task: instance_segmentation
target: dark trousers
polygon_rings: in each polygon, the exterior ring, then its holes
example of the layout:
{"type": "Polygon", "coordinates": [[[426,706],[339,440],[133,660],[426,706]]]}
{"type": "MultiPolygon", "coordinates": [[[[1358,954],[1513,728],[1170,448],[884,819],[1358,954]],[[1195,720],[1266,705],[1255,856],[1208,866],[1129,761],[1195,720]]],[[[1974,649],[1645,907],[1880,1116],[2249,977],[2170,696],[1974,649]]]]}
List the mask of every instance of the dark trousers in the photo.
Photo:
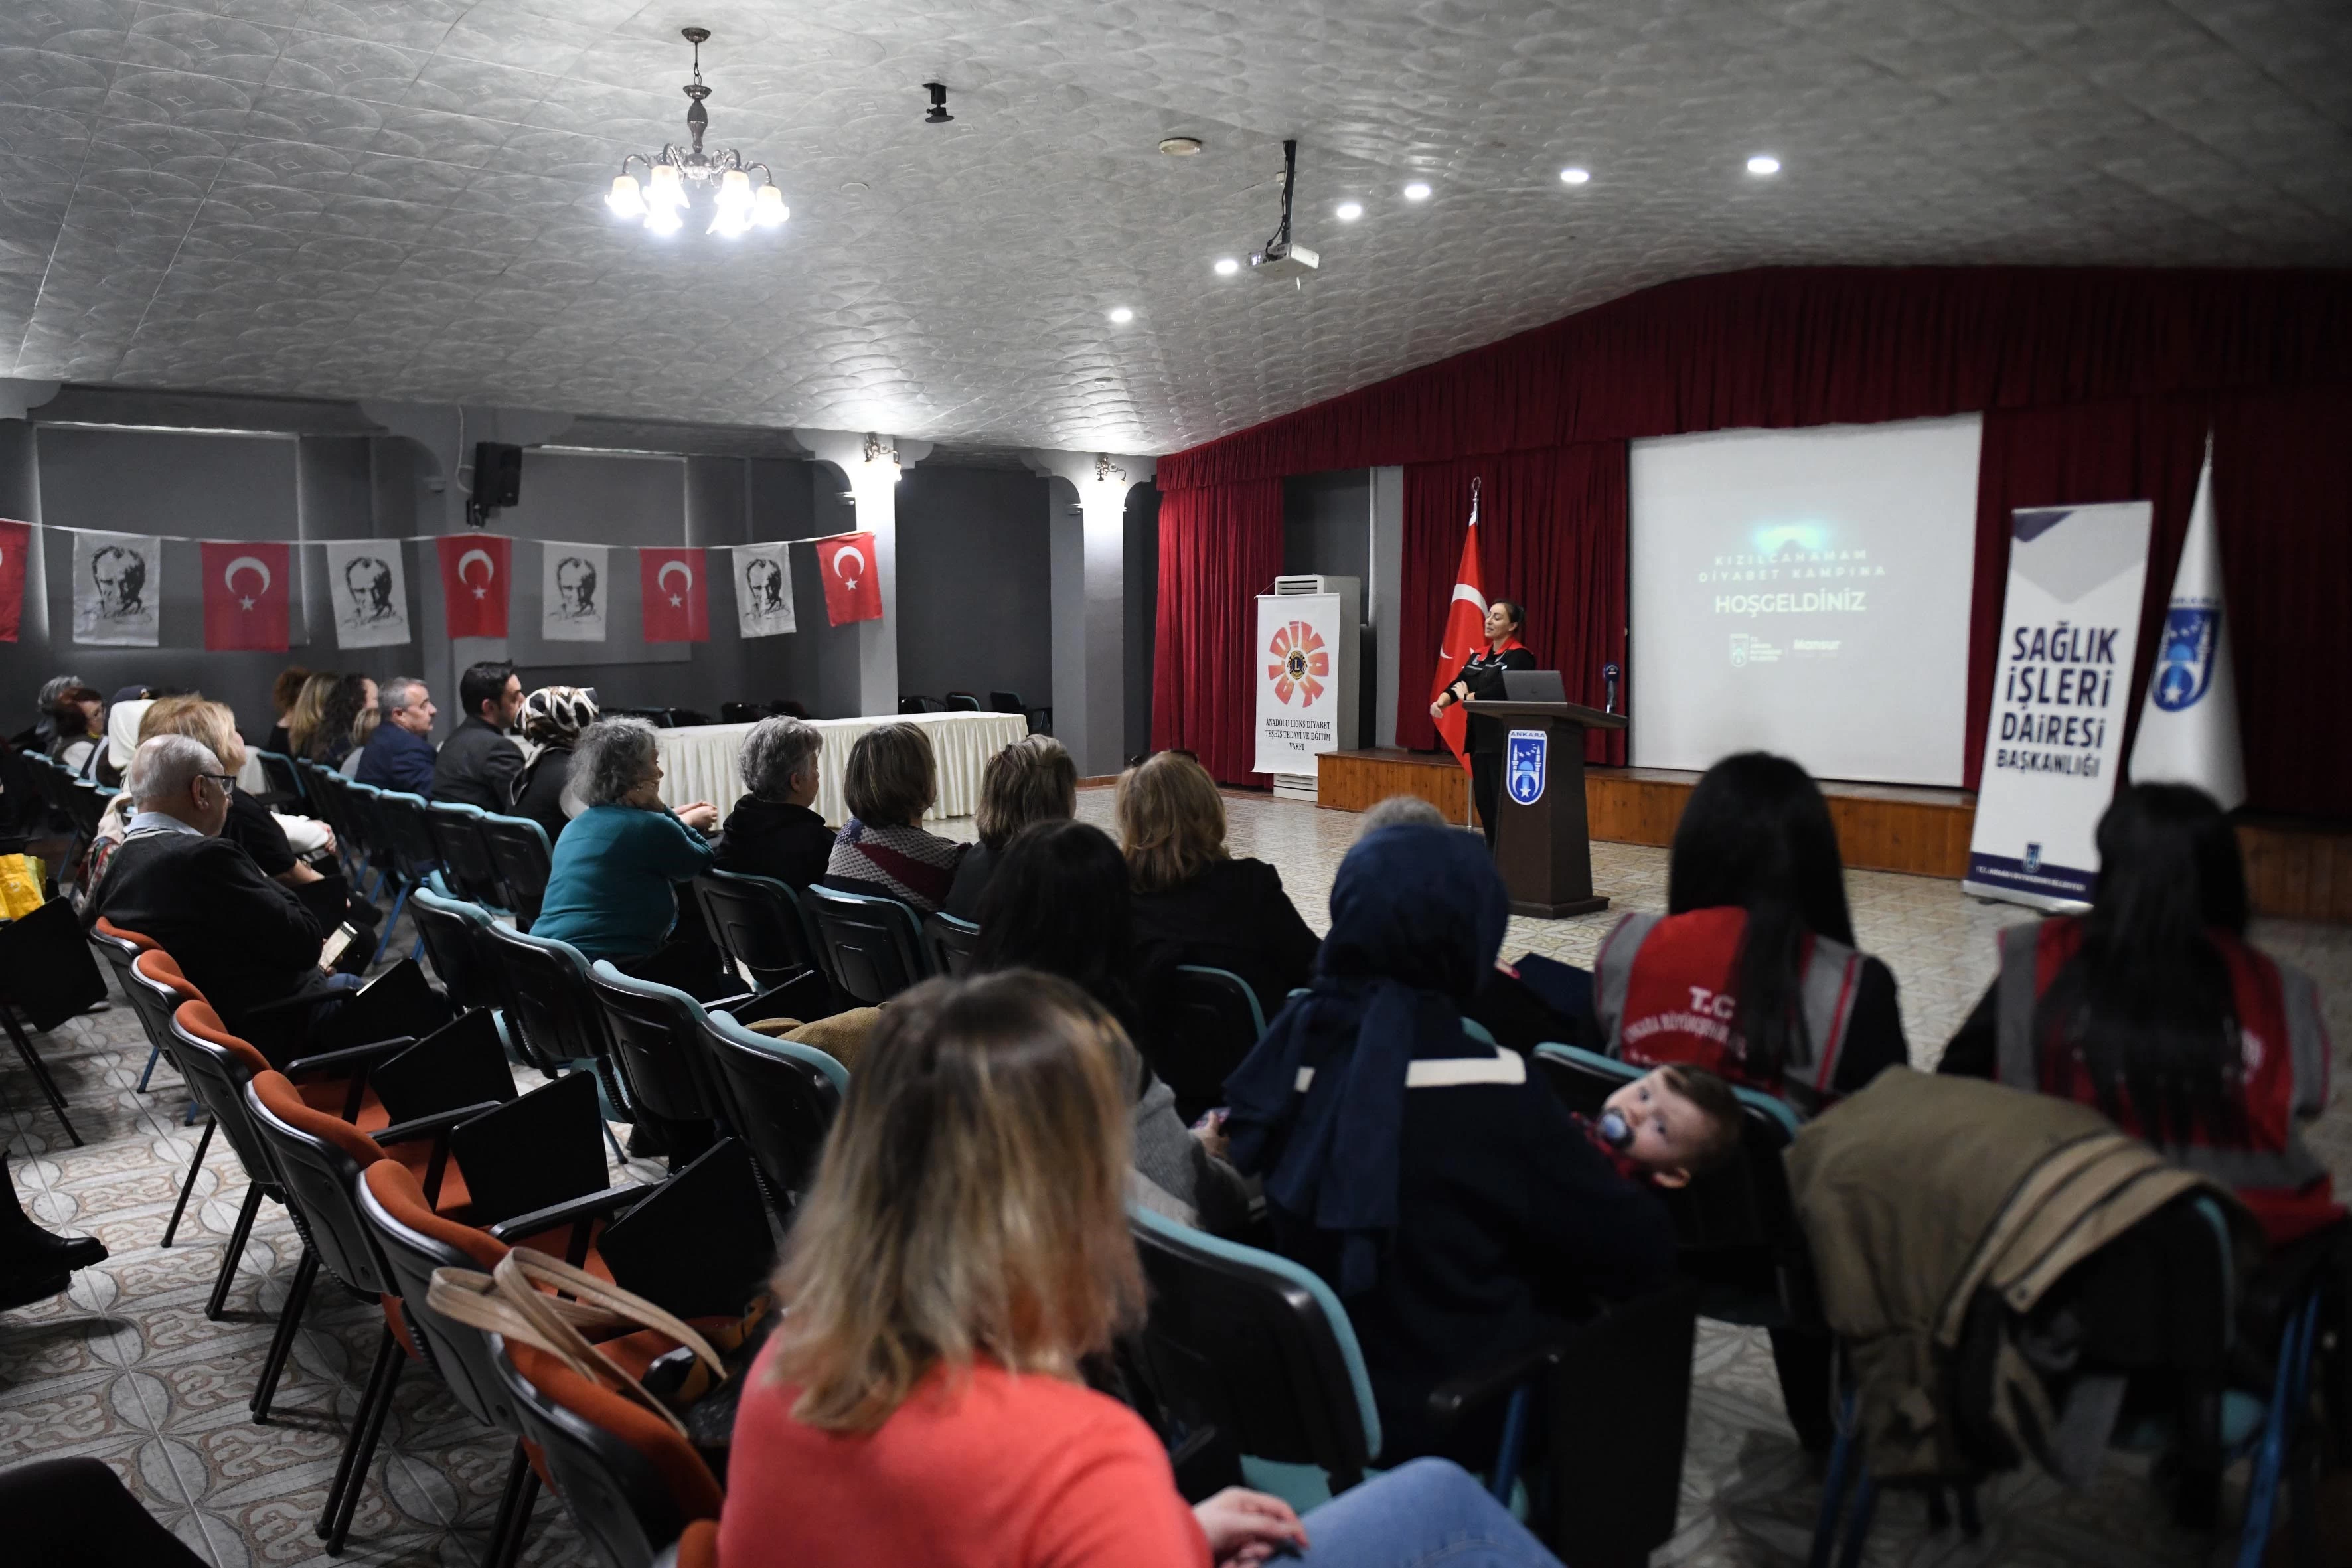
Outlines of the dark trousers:
{"type": "Polygon", "coordinates": [[[81,1457],[22,1465],[0,1473],[0,1519],[8,1520],[9,1560],[28,1568],[205,1568],[204,1562],[149,1515],[106,1463],[81,1457]]]}
{"type": "Polygon", "coordinates": [[[1472,792],[1476,810],[1490,852],[1494,849],[1496,838],[1502,758],[1499,752],[1481,748],[1471,752],[1472,792]]]}

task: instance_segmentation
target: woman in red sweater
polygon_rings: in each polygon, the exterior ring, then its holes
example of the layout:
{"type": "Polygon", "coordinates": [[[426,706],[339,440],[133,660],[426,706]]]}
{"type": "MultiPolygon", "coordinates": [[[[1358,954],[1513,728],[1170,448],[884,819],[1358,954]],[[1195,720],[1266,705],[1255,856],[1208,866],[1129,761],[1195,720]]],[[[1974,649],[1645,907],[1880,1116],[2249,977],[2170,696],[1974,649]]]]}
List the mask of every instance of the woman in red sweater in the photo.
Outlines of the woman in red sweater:
{"type": "Polygon", "coordinates": [[[1423,1459],[1357,1488],[1302,1520],[1279,1500],[1236,1489],[1187,1507],[1160,1444],[1138,1415],[1081,1383],[1078,1362],[1141,1314],[1144,1287],[1124,1213],[1129,1106],[1114,1069],[1117,1025],[1073,985],[1033,972],[1013,971],[963,982],[932,981],[897,1000],[876,1030],[795,1224],[778,1286],[791,1310],[754,1372],[737,1415],[719,1548],[722,1568],[827,1568],[920,1563],[938,1568],[1237,1568],[1277,1556],[1323,1568],[1558,1568],[1558,1563],[1456,1466],[1423,1459]]]}

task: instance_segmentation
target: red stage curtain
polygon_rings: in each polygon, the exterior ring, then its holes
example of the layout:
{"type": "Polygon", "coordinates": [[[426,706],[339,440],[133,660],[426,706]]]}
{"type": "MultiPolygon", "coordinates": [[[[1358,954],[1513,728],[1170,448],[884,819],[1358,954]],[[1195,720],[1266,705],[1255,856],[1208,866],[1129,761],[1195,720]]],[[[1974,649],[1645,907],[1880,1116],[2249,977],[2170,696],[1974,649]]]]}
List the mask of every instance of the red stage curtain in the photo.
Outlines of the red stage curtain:
{"type": "Polygon", "coordinates": [[[1713,429],[1871,422],[1989,409],[2076,405],[2199,389],[2262,388],[2340,381],[2352,359],[2352,272],[1996,268],[1759,268],[1655,287],[1160,460],[1157,483],[1165,490],[1356,467],[1451,460],[1462,456],[1713,429]]]}
{"type": "MultiPolygon", "coordinates": [[[[1487,596],[1522,603],[1529,616],[1525,639],[1543,668],[1559,669],[1570,700],[1597,708],[1603,704],[1602,665],[1626,662],[1628,497],[1625,443],[1606,442],[1406,468],[1403,494],[1402,601],[1400,628],[1399,744],[1424,750],[1440,744],[1427,712],[1428,693],[1460,557],[1474,478],[1480,479],[1481,566],[1487,596]]],[[[1588,761],[1621,763],[1625,760],[1624,731],[1588,733],[1588,761]]]]}
{"type": "Polygon", "coordinates": [[[1190,749],[1221,784],[1267,787],[1270,776],[1254,772],[1252,652],[1255,643],[1255,596],[1266,592],[1283,566],[1285,507],[1279,478],[1164,494],[1159,514],[1160,542],[1152,737],[1155,749],[1190,749]]]}

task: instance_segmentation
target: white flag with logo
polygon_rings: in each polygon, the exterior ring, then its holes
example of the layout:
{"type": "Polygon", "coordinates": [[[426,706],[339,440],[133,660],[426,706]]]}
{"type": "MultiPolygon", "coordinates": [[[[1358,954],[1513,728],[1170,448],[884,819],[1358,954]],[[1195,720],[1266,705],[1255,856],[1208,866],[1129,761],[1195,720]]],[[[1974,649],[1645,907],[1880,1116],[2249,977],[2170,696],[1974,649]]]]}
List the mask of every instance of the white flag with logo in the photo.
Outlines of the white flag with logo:
{"type": "Polygon", "coordinates": [[[787,542],[781,541],[735,547],[731,551],[740,637],[749,638],[796,632],[792,568],[787,542]]]}
{"type": "Polygon", "coordinates": [[[2226,811],[2244,803],[2246,790],[2212,490],[2210,438],[2127,773],[2136,783],[2191,784],[2211,795],[2226,811]]]}
{"type": "Polygon", "coordinates": [[[402,542],[395,539],[325,542],[324,546],[329,595],[333,605],[337,648],[345,649],[403,646],[412,641],[402,542]]]}

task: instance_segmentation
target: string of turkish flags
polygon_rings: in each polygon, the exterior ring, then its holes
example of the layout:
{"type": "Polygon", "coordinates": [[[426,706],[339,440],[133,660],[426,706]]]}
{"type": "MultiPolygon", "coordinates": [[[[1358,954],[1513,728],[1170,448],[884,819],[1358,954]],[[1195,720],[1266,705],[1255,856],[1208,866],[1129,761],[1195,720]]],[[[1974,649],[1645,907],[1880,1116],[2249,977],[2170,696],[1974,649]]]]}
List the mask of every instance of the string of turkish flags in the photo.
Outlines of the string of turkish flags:
{"type": "MultiPolygon", "coordinates": [[[[121,533],[0,519],[0,642],[18,641],[35,528],[72,536],[72,641],[107,646],[160,646],[161,546],[167,542],[199,546],[205,649],[285,652],[291,644],[296,545],[325,548],[336,641],[344,647],[405,644],[410,640],[403,543],[433,542],[442,589],[446,636],[500,639],[509,637],[514,540],[484,533],[362,540],[231,541],[121,533]]],[[[793,542],[812,545],[818,554],[829,621],[836,626],[883,616],[874,534],[868,531],[726,548],[756,559],[749,583],[736,584],[748,636],[792,629],[782,551],[793,542]]],[[[644,639],[650,644],[709,640],[708,550],[691,547],[636,547],[644,639]]],[[[595,599],[595,575],[609,548],[544,539],[549,565],[546,595],[575,626],[566,640],[602,640],[604,615],[595,599]]]]}

